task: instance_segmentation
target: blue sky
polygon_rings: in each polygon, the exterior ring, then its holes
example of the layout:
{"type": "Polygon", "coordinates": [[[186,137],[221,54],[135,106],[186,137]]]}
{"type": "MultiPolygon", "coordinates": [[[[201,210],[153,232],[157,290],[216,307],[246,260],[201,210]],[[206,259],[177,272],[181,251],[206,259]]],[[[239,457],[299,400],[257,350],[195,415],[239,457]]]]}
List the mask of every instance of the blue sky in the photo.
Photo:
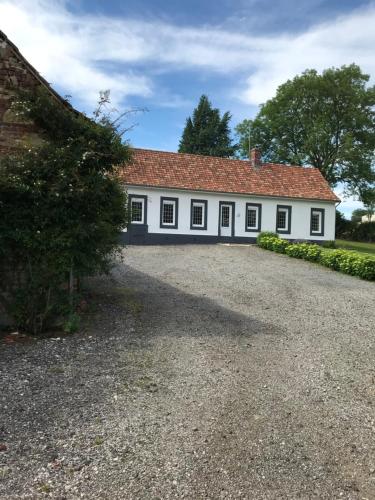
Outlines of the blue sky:
{"type": "MultiPolygon", "coordinates": [[[[70,94],[76,107],[89,113],[93,110],[100,90],[110,89],[114,107],[120,110],[140,107],[149,110],[129,119],[129,126],[138,123],[127,135],[133,146],[176,151],[186,117],[191,113],[202,93],[207,94],[215,106],[231,112],[233,127],[244,118],[254,116],[260,104],[273,96],[279,84],[307,68],[321,69],[356,62],[368,73],[375,76],[375,59],[373,55],[375,44],[375,2],[356,0],[327,1],[317,0],[208,0],[173,1],[169,0],[70,0],[0,0],[0,26],[36,68],[63,95],[70,94]]],[[[341,205],[347,216],[359,203],[349,198],[341,205]]]]}

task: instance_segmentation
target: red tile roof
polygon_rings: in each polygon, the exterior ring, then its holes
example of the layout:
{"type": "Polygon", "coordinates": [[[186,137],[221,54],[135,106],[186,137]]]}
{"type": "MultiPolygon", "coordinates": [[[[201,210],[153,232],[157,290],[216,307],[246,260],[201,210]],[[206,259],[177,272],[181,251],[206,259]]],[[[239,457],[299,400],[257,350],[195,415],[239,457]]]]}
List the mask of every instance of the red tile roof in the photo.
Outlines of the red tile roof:
{"type": "Polygon", "coordinates": [[[132,185],[207,191],[214,192],[243,194],[334,201],[339,201],[318,169],[279,164],[263,163],[259,169],[255,170],[249,161],[189,154],[184,154],[143,149],[133,149],[133,158],[131,164],[118,168],[118,174],[121,180],[127,185],[132,185]]]}

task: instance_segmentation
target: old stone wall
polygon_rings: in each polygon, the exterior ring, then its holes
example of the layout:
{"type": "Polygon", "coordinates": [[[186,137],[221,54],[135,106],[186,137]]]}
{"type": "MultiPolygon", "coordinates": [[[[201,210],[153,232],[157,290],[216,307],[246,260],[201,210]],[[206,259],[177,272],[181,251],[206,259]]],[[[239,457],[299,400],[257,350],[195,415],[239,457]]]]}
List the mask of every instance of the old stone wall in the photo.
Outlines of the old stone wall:
{"type": "Polygon", "coordinates": [[[12,112],[10,108],[12,100],[17,96],[17,89],[24,89],[31,90],[40,84],[22,57],[7,38],[2,36],[0,32],[0,154],[6,154],[18,148],[22,145],[35,142],[38,138],[38,132],[33,124],[29,122],[23,122],[12,112]]]}

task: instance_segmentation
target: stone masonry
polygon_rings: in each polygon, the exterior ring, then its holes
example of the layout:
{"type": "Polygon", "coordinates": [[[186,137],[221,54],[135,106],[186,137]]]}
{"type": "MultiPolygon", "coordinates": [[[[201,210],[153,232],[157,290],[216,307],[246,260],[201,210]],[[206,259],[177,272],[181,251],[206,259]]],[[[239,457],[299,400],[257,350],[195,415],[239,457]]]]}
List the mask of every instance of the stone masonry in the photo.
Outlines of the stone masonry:
{"type": "Polygon", "coordinates": [[[17,89],[23,89],[30,90],[34,89],[38,86],[43,86],[56,98],[60,101],[64,102],[62,98],[57,94],[22,55],[17,48],[7,37],[4,33],[0,31],[0,154],[6,154],[15,150],[22,145],[33,144],[40,141],[36,127],[30,122],[21,121],[10,108],[12,100],[17,96],[17,89]]]}

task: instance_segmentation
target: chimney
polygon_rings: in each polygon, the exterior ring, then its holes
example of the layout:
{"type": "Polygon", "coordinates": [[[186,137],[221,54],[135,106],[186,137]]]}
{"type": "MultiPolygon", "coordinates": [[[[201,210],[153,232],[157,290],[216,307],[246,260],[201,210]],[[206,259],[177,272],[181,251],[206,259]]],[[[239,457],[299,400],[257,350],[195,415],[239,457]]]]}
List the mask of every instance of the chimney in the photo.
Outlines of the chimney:
{"type": "Polygon", "coordinates": [[[251,164],[253,168],[258,170],[261,166],[262,165],[261,158],[261,151],[257,148],[252,148],[250,152],[250,158],[251,164]]]}

